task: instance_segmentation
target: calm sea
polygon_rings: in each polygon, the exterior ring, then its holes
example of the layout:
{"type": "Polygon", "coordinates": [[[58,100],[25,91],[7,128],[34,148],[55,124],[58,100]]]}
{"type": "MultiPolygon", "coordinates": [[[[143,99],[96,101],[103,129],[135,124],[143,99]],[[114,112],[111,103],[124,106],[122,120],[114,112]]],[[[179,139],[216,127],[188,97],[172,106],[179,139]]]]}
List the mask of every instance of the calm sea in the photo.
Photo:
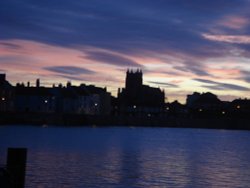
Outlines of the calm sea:
{"type": "Polygon", "coordinates": [[[114,127],[106,128],[76,127],[72,128],[60,127],[47,127],[47,128],[28,126],[4,126],[0,128],[0,164],[6,164],[6,151],[8,147],[28,147],[28,156],[26,178],[26,187],[31,188],[54,188],[117,187],[131,188],[134,187],[150,188],[159,187],[188,187],[192,188],[199,187],[250,187],[250,131],[244,131],[209,130],[205,129],[151,128],[136,128],[114,127]]]}

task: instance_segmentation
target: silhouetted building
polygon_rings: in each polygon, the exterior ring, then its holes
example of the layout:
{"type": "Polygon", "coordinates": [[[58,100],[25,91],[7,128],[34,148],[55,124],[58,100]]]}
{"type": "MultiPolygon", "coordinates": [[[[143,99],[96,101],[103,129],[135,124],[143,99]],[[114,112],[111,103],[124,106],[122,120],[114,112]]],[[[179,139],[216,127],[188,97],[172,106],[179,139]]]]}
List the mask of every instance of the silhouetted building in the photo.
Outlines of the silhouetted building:
{"type": "Polygon", "coordinates": [[[109,115],[111,111],[111,94],[106,90],[108,89],[104,88],[97,87],[93,85],[86,85],[82,84],[80,87],[86,91],[88,95],[87,99],[91,109],[90,114],[103,115],[109,115]]]}
{"type": "Polygon", "coordinates": [[[75,114],[78,113],[78,96],[77,94],[72,88],[68,87],[59,87],[61,86],[54,88],[53,87],[52,91],[56,98],[56,112],[59,113],[75,114]]]}
{"type": "Polygon", "coordinates": [[[13,111],[14,107],[14,89],[10,83],[6,80],[6,75],[4,74],[0,74],[0,111],[6,112],[9,111],[13,111]]]}
{"type": "Polygon", "coordinates": [[[54,113],[56,109],[55,108],[55,97],[51,92],[50,88],[38,87],[26,87],[22,85],[20,85],[15,88],[15,110],[18,112],[27,112],[46,113],[54,113]]]}
{"type": "MultiPolygon", "coordinates": [[[[15,107],[15,111],[20,112],[50,113],[80,114],[99,115],[106,115],[110,114],[111,108],[111,93],[107,92],[106,88],[101,88],[91,85],[88,86],[82,83],[80,86],[73,86],[69,81],[65,87],[60,83],[57,88],[54,84],[52,88],[45,87],[41,87],[39,78],[38,80],[37,78],[35,87],[31,87],[29,81],[26,87],[24,83],[17,83],[16,87],[13,88],[15,95],[14,105],[15,107]]],[[[6,92],[1,89],[1,94],[3,101],[7,101],[6,92]]],[[[6,80],[5,83],[5,88],[11,87],[6,80]]],[[[5,76],[1,76],[1,80],[5,80],[5,76]]],[[[1,104],[1,109],[2,108],[2,102],[1,104]]]]}
{"type": "Polygon", "coordinates": [[[186,116],[188,112],[186,106],[180,103],[176,100],[171,103],[167,103],[166,106],[166,110],[168,115],[171,116],[186,116]]]}
{"type": "Polygon", "coordinates": [[[241,117],[245,117],[249,118],[250,114],[250,100],[248,99],[236,99],[234,100],[230,103],[229,108],[228,107],[230,113],[234,116],[241,117]]]}
{"type": "MultiPolygon", "coordinates": [[[[68,84],[66,89],[74,93],[76,97],[76,105],[75,113],[81,114],[98,115],[103,114],[101,115],[106,115],[110,114],[111,108],[111,93],[107,92],[106,88],[102,88],[91,85],[88,85],[82,84],[79,86],[73,86],[68,84]]],[[[71,103],[75,103],[75,102],[72,101],[71,103]]]]}
{"type": "Polygon", "coordinates": [[[197,109],[197,108],[206,109],[211,109],[209,110],[215,109],[219,109],[217,108],[221,107],[222,103],[218,98],[217,96],[209,92],[203,93],[194,92],[192,95],[187,95],[187,98],[186,103],[187,107],[197,109]]]}
{"type": "Polygon", "coordinates": [[[186,105],[188,109],[191,116],[200,117],[215,117],[219,116],[219,117],[227,115],[226,114],[225,107],[227,104],[227,103],[220,101],[217,96],[209,92],[203,93],[199,93],[195,92],[191,95],[189,95],[187,96],[186,105]]]}
{"type": "Polygon", "coordinates": [[[143,74],[141,70],[137,69],[137,71],[129,70],[127,70],[126,77],[125,88],[124,88],[120,91],[119,89],[118,92],[118,104],[119,112],[123,114],[159,114],[163,111],[164,105],[165,95],[163,90],[162,92],[159,88],[155,88],[145,85],[143,85],[143,74]]]}

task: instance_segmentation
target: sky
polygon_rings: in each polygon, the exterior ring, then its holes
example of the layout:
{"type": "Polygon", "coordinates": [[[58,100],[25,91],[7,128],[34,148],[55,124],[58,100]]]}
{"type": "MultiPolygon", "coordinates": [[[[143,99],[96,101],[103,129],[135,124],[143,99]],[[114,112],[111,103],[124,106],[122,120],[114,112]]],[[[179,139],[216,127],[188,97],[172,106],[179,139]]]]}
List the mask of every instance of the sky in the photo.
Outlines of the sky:
{"type": "Polygon", "coordinates": [[[0,0],[0,73],[7,73],[7,79],[14,85],[18,82],[28,82],[35,83],[35,79],[40,78],[42,85],[49,86],[70,81],[75,85],[83,83],[104,87],[115,96],[119,87],[124,87],[126,69],[142,69],[144,84],[160,88],[165,91],[167,101],[178,100],[185,104],[186,95],[195,92],[211,92],[219,96],[223,100],[232,100],[236,98],[250,98],[250,0],[103,0],[79,0],[75,1],[69,0],[0,0]]]}

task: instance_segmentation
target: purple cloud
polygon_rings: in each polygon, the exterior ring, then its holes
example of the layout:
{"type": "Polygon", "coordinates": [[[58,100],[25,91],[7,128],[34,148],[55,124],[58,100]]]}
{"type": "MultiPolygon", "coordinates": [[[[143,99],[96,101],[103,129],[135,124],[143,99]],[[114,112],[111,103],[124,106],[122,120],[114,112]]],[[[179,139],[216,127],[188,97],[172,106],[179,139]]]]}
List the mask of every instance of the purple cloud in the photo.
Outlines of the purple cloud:
{"type": "Polygon", "coordinates": [[[132,67],[140,67],[142,66],[138,64],[134,61],[128,58],[123,57],[119,55],[113,54],[102,52],[95,52],[91,51],[93,52],[88,52],[86,57],[84,57],[84,58],[88,57],[86,58],[97,61],[101,63],[110,64],[119,66],[132,67]]]}
{"type": "Polygon", "coordinates": [[[250,71],[246,71],[242,70],[241,72],[242,76],[241,79],[245,80],[245,81],[250,83],[250,71]]]}
{"type": "Polygon", "coordinates": [[[19,45],[8,42],[0,42],[0,46],[1,45],[9,49],[14,49],[15,50],[23,48],[19,45]]]}
{"type": "Polygon", "coordinates": [[[185,72],[190,72],[196,75],[201,76],[211,76],[206,70],[203,64],[195,62],[184,62],[182,66],[174,66],[173,68],[180,71],[185,72]]]}
{"type": "Polygon", "coordinates": [[[202,85],[202,87],[214,90],[234,90],[245,91],[249,91],[250,89],[250,88],[249,88],[242,86],[234,84],[232,84],[217,82],[213,81],[204,79],[200,79],[196,78],[198,79],[193,79],[193,80],[203,83],[210,84],[208,85],[202,85]]]}
{"type": "Polygon", "coordinates": [[[65,74],[68,75],[74,75],[89,74],[94,74],[95,72],[84,68],[72,66],[53,66],[49,67],[44,67],[44,69],[52,72],[65,74]]]}
{"type": "Polygon", "coordinates": [[[164,82],[157,82],[153,81],[149,81],[147,82],[155,85],[159,85],[163,87],[174,88],[178,88],[178,85],[164,82]]]}

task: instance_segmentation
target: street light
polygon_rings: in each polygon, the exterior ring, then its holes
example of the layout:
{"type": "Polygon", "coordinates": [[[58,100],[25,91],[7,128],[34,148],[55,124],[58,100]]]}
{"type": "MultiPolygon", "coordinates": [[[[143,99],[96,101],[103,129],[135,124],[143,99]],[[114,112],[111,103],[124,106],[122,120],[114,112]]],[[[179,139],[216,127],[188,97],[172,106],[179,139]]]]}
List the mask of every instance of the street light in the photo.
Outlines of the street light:
{"type": "Polygon", "coordinates": [[[5,101],[5,99],[6,98],[2,97],[2,101],[5,101]]]}
{"type": "Polygon", "coordinates": [[[97,111],[99,111],[98,107],[98,103],[94,103],[94,113],[96,116],[99,112],[97,111]]]}
{"type": "Polygon", "coordinates": [[[133,108],[136,109],[136,105],[134,105],[133,108]]]}

